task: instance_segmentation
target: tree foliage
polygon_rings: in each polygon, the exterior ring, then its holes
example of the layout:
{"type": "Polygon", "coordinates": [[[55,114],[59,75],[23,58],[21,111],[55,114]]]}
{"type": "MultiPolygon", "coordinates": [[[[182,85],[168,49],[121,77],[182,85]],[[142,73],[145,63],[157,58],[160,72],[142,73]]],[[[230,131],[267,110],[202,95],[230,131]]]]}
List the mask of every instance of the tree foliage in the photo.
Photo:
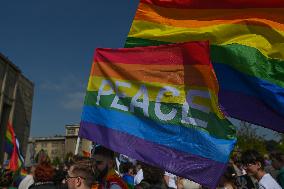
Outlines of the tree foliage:
{"type": "Polygon", "coordinates": [[[263,154],[267,153],[266,144],[264,137],[266,137],[258,134],[257,133],[257,128],[253,127],[252,124],[246,122],[242,122],[241,121],[240,126],[237,132],[237,148],[243,151],[250,149],[254,149],[258,151],[262,154],[263,154]]]}
{"type": "Polygon", "coordinates": [[[59,166],[61,163],[61,161],[59,157],[55,157],[52,162],[53,165],[55,166],[59,166]]]}
{"type": "Polygon", "coordinates": [[[47,153],[44,149],[41,149],[36,155],[35,160],[37,163],[46,162],[50,162],[50,159],[47,153]]]}
{"type": "Polygon", "coordinates": [[[68,152],[65,156],[64,158],[64,162],[69,162],[70,160],[74,155],[72,152],[68,152]]]}

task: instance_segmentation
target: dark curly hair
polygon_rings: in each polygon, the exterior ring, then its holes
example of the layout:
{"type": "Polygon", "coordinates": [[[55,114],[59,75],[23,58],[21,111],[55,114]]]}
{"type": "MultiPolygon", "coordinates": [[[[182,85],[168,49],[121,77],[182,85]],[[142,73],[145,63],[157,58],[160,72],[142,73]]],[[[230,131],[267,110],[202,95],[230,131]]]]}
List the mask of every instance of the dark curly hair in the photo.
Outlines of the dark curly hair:
{"type": "Polygon", "coordinates": [[[55,172],[54,168],[52,167],[50,163],[44,162],[41,163],[36,167],[35,172],[35,176],[34,178],[35,182],[44,182],[53,181],[54,176],[55,172]]]}
{"type": "Polygon", "coordinates": [[[164,170],[161,169],[148,164],[146,164],[141,162],[144,177],[143,181],[145,181],[149,183],[151,185],[164,184],[164,170]]]}
{"type": "Polygon", "coordinates": [[[263,157],[258,151],[254,150],[249,150],[245,151],[242,155],[241,160],[242,158],[242,163],[245,165],[249,163],[254,163],[259,162],[261,165],[261,169],[264,169],[264,159],[263,157]]]}

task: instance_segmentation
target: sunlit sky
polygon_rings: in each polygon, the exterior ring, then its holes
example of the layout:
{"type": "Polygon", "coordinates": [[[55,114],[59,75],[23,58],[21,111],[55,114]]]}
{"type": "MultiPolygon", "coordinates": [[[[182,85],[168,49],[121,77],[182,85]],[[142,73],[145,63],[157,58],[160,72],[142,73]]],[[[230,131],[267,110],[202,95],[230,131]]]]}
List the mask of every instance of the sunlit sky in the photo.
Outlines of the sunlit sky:
{"type": "Polygon", "coordinates": [[[79,1],[75,0],[50,0],[46,1],[32,0],[23,1],[18,0],[14,1],[1,1],[0,21],[1,25],[0,34],[0,52],[6,56],[22,70],[23,74],[31,80],[35,85],[35,90],[31,128],[31,136],[51,136],[57,134],[64,134],[64,128],[65,124],[79,123],[82,110],[83,101],[95,48],[100,47],[110,47],[115,48],[123,46],[132,22],[138,4],[138,0],[95,0],[83,0],[79,1]]]}

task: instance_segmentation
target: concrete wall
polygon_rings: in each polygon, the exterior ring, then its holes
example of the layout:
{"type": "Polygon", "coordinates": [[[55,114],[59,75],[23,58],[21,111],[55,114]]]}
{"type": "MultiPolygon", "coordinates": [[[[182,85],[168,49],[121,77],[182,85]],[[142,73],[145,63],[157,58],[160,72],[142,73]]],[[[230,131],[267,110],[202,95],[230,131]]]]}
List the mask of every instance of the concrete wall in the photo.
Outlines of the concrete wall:
{"type": "Polygon", "coordinates": [[[31,122],[32,111],[32,107],[34,88],[34,84],[23,75],[22,76],[21,70],[17,67],[3,55],[0,53],[0,139],[0,162],[2,163],[4,156],[4,139],[6,131],[8,119],[12,124],[14,129],[17,137],[19,141],[21,150],[23,155],[25,155],[29,134],[31,122]]]}
{"type": "Polygon", "coordinates": [[[42,149],[47,153],[51,160],[53,160],[57,157],[58,157],[62,160],[63,160],[65,152],[65,138],[63,137],[51,137],[47,138],[43,138],[33,139],[35,141],[34,145],[35,149],[35,155],[42,149]]]}
{"type": "MultiPolygon", "coordinates": [[[[62,158],[63,159],[66,155],[66,154],[70,153],[74,154],[77,140],[78,136],[79,126],[78,124],[74,124],[70,125],[66,125],[65,127],[66,131],[66,136],[62,137],[40,137],[30,138],[27,152],[25,162],[26,160],[26,165],[28,165],[32,163],[37,153],[42,149],[46,152],[51,159],[52,160],[56,157],[62,158]]],[[[83,155],[82,151],[90,152],[90,148],[92,144],[92,142],[88,140],[84,139],[81,139],[78,151],[79,155],[83,155]]]]}

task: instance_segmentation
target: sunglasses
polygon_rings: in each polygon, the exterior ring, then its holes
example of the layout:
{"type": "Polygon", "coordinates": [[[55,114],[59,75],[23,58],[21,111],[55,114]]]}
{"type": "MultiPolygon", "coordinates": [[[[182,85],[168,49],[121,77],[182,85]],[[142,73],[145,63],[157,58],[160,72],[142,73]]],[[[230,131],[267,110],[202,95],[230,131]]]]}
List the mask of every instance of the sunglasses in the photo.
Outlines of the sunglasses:
{"type": "Polygon", "coordinates": [[[249,167],[253,165],[255,165],[255,163],[244,163],[243,166],[245,168],[249,167]]]}

